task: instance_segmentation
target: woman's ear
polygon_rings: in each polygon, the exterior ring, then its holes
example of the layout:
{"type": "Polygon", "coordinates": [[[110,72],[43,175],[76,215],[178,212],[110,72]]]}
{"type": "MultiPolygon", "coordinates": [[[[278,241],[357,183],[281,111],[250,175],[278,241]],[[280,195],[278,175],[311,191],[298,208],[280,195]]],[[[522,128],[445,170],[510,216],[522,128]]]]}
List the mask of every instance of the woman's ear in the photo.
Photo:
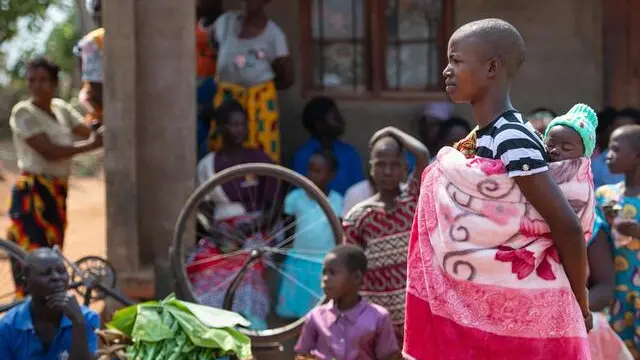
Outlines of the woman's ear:
{"type": "Polygon", "coordinates": [[[496,76],[502,64],[499,58],[494,57],[489,60],[487,64],[487,75],[490,79],[496,76]]]}

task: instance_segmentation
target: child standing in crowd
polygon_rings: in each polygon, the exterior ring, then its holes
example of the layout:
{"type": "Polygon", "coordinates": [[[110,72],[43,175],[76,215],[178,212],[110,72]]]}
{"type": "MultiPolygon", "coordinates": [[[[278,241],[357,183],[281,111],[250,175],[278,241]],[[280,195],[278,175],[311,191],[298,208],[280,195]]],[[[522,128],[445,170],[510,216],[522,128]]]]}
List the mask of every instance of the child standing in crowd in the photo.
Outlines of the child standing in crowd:
{"type": "Polygon", "coordinates": [[[640,125],[625,125],[614,131],[611,136],[607,154],[607,164],[612,174],[624,174],[624,181],[611,185],[604,185],[596,190],[597,212],[596,223],[594,227],[594,243],[604,238],[609,240],[609,245],[612,249],[615,268],[615,283],[614,300],[610,310],[611,316],[610,322],[613,328],[626,344],[636,359],[640,359],[640,343],[637,338],[640,333],[640,320],[637,316],[640,303],[640,260],[638,254],[640,246],[640,125]]]}
{"type": "Polygon", "coordinates": [[[592,170],[594,179],[594,183],[597,188],[604,185],[610,185],[618,183],[624,180],[623,174],[612,174],[607,164],[608,142],[613,132],[620,127],[626,125],[640,124],[640,112],[634,109],[629,108],[618,111],[609,107],[600,113],[602,118],[599,134],[600,140],[599,152],[592,160],[592,170]]]}
{"type": "Polygon", "coordinates": [[[589,354],[585,328],[592,327],[586,292],[587,267],[585,234],[581,223],[548,170],[546,149],[534,129],[511,104],[510,91],[512,83],[525,57],[525,41],[512,25],[500,19],[485,19],[465,24],[453,34],[448,45],[448,64],[444,71],[446,90],[455,103],[470,103],[478,129],[460,143],[467,145],[478,164],[492,167],[483,171],[506,171],[505,183],[516,183],[506,189],[508,195],[515,188],[528,202],[517,206],[512,203],[511,212],[502,207],[506,204],[490,197],[508,196],[491,192],[491,186],[465,189],[455,188],[453,180],[466,184],[464,171],[475,174],[473,169],[465,167],[454,152],[447,160],[459,168],[449,169],[438,163],[426,175],[409,246],[406,335],[404,353],[414,359],[459,359],[482,358],[520,359],[524,353],[530,358],[587,359],[589,354]],[[534,208],[549,227],[548,236],[557,251],[563,270],[561,279],[546,273],[528,279],[525,273],[502,272],[503,263],[513,261],[515,269],[517,256],[546,256],[524,242],[530,237],[517,227],[525,217],[522,209],[534,208]],[[563,306],[549,311],[563,311],[563,332],[545,333],[547,322],[542,319],[525,320],[540,306],[549,309],[551,304],[539,305],[537,295],[545,292],[563,301],[563,306]],[[528,304],[529,311],[516,317],[522,326],[516,330],[499,325],[512,319],[499,300],[494,304],[489,299],[518,299],[518,306],[528,304]],[[495,206],[492,220],[476,216],[472,211],[464,212],[473,200],[473,196],[482,196],[480,203],[495,206]],[[480,226],[490,226],[492,221],[499,238],[478,238],[480,226]],[[442,268],[453,253],[463,258],[455,261],[452,269],[442,268]],[[459,216],[471,217],[464,226],[452,227],[447,224],[460,220],[459,216]],[[524,280],[540,286],[532,293],[524,280]],[[510,250],[515,241],[519,246],[521,241],[524,249],[510,250]],[[475,302],[480,302],[488,308],[474,308],[475,302]],[[445,230],[462,232],[454,237],[445,230]],[[514,230],[513,238],[506,237],[514,230]],[[460,272],[465,267],[464,277],[460,272]]]}
{"type": "Polygon", "coordinates": [[[401,341],[403,332],[408,242],[419,193],[419,179],[430,158],[428,149],[420,141],[393,127],[387,127],[375,133],[370,141],[370,158],[371,176],[378,193],[368,200],[357,205],[346,216],[343,223],[346,241],[364,247],[370,266],[370,270],[365,277],[362,292],[369,300],[386,308],[390,311],[397,337],[401,341]],[[405,147],[416,159],[416,168],[406,187],[401,187],[402,182],[407,180],[408,171],[404,151],[405,147]]]}
{"type": "MultiPolygon", "coordinates": [[[[283,279],[276,311],[279,316],[286,318],[300,318],[306,315],[322,298],[321,284],[322,260],[329,251],[335,247],[335,238],[328,221],[319,205],[302,189],[295,189],[285,197],[284,210],[285,214],[292,217],[295,224],[295,235],[292,247],[288,250],[289,254],[284,263],[284,272],[295,277],[296,283],[288,279],[283,279]]],[[[336,216],[340,216],[342,211],[343,199],[341,195],[335,191],[329,189],[329,185],[339,167],[338,161],[332,153],[325,151],[318,151],[310,157],[308,167],[308,177],[318,188],[324,192],[336,216]]]]}
{"type": "Polygon", "coordinates": [[[329,302],[314,309],[309,315],[295,349],[298,360],[312,359],[351,360],[367,359],[386,360],[400,360],[400,350],[396,340],[389,312],[382,307],[370,303],[359,295],[367,269],[367,259],[361,248],[351,245],[340,245],[331,251],[325,258],[322,271],[322,286],[329,302]]]}
{"type": "MultiPolygon", "coordinates": [[[[568,113],[552,120],[548,125],[545,132],[545,143],[551,162],[555,162],[583,157],[591,157],[596,146],[596,129],[599,121],[596,114],[589,106],[582,104],[577,104],[568,113]]],[[[607,240],[606,236],[594,236],[587,247],[589,266],[589,306],[592,311],[602,311],[610,304],[613,290],[613,269],[611,249],[607,240]]],[[[624,360],[633,360],[632,355],[607,322],[606,315],[597,312],[594,316],[594,328],[589,334],[589,344],[592,360],[607,360],[611,359],[624,360]]]]}
{"type": "Polygon", "coordinates": [[[303,124],[307,131],[311,134],[311,138],[297,151],[294,157],[293,170],[303,175],[307,175],[309,159],[316,152],[323,149],[335,153],[340,166],[328,187],[343,196],[349,187],[363,180],[364,176],[360,155],[353,146],[338,139],[345,133],[345,122],[334,101],[327,97],[317,97],[310,100],[306,105],[303,111],[303,124]]]}

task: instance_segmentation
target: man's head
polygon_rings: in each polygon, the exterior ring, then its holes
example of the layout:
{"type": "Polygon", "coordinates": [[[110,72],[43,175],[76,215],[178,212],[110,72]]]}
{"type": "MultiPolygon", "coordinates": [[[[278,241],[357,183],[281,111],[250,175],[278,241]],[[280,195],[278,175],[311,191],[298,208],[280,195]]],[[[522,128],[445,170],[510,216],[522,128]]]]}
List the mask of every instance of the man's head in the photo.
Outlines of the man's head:
{"type": "Polygon", "coordinates": [[[25,279],[27,290],[35,300],[43,300],[48,296],[55,293],[66,291],[68,286],[69,276],[63,260],[57,252],[50,248],[39,248],[28,254],[25,260],[26,263],[23,274],[25,279]]]}
{"type": "Polygon", "coordinates": [[[339,138],[345,131],[345,123],[333,99],[324,96],[320,96],[312,99],[304,106],[302,117],[304,126],[315,138],[339,138]]]}
{"type": "Polygon", "coordinates": [[[472,22],[462,26],[451,36],[448,46],[448,64],[443,73],[446,79],[446,89],[453,101],[461,103],[472,103],[483,98],[491,86],[507,84],[514,78],[525,58],[525,43],[517,29],[504,20],[491,18],[472,22]]]}
{"type": "Polygon", "coordinates": [[[640,168],[640,125],[624,125],[615,130],[612,134],[609,143],[606,161],[611,172],[615,174],[626,174],[640,168]]]}
{"type": "Polygon", "coordinates": [[[398,190],[402,182],[406,180],[408,173],[408,165],[404,155],[404,149],[398,140],[391,136],[382,136],[372,145],[370,157],[370,172],[376,189],[380,192],[392,192],[398,190]]]}
{"type": "Polygon", "coordinates": [[[357,294],[362,285],[367,268],[367,259],[362,248],[354,245],[339,245],[326,255],[323,266],[322,286],[327,297],[331,299],[338,300],[350,295],[357,294]]]}

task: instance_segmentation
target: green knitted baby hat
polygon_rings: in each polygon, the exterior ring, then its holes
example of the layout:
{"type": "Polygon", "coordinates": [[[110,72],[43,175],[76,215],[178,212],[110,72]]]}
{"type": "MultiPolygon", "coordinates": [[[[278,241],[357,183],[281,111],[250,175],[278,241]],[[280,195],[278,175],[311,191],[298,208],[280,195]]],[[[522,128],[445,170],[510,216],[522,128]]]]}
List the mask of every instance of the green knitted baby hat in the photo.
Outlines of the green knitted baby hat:
{"type": "Polygon", "coordinates": [[[545,138],[547,137],[551,128],[558,125],[563,125],[572,129],[578,133],[582,139],[585,150],[584,156],[591,157],[594,151],[596,143],[596,129],[598,125],[598,119],[594,110],[586,104],[576,104],[565,114],[557,117],[549,123],[545,131],[545,138]]]}

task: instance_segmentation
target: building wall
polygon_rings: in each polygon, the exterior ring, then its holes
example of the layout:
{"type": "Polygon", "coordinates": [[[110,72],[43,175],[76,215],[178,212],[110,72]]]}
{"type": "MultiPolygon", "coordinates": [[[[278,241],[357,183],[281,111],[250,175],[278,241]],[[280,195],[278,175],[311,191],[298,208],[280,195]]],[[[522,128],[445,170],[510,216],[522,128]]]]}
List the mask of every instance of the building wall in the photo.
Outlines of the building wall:
{"type": "MultiPolygon", "coordinates": [[[[488,17],[499,17],[510,22],[520,30],[527,43],[527,59],[516,79],[513,89],[513,98],[515,106],[524,112],[538,106],[545,106],[559,112],[564,111],[577,102],[585,102],[596,108],[602,106],[603,71],[602,60],[602,2],[598,0],[540,0],[536,1],[518,0],[457,0],[454,9],[454,22],[457,27],[467,22],[488,17]]],[[[417,133],[417,122],[425,100],[414,100],[405,102],[376,100],[362,101],[338,101],[348,126],[345,140],[357,146],[364,155],[369,136],[376,130],[386,125],[392,125],[417,133]]],[[[290,159],[294,151],[306,138],[300,117],[305,101],[298,81],[295,87],[281,94],[283,145],[285,160],[290,159]]],[[[296,63],[298,80],[300,76],[299,0],[277,0],[269,4],[269,14],[283,29],[287,35],[291,52],[296,63]]],[[[468,106],[461,105],[456,108],[458,113],[467,118],[471,117],[468,106]]],[[[233,1],[225,1],[231,6],[233,1]]]]}

